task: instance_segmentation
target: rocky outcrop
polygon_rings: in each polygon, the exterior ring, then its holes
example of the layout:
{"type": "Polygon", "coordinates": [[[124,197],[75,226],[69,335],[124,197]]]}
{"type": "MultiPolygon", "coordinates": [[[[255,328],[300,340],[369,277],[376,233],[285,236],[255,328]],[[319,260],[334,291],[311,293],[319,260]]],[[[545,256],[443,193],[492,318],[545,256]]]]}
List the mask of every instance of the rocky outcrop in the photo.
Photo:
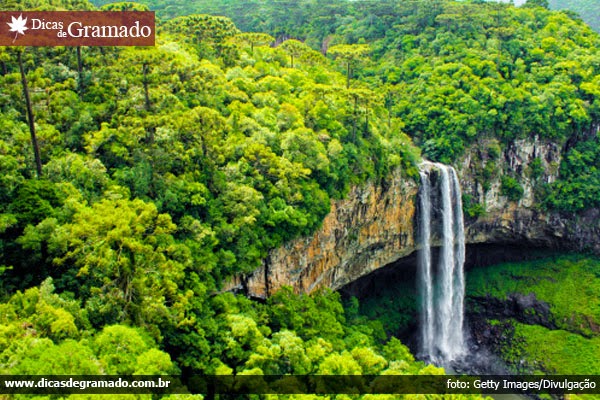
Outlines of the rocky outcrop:
{"type": "MultiPolygon", "coordinates": [[[[239,277],[225,285],[225,290],[240,290],[252,297],[264,298],[284,285],[290,285],[298,293],[309,293],[318,288],[327,287],[335,290],[357,279],[413,253],[417,250],[415,241],[416,201],[418,190],[417,183],[397,170],[381,183],[369,182],[359,187],[354,187],[345,199],[331,202],[331,213],[326,216],[320,229],[311,236],[296,239],[279,248],[272,250],[259,269],[247,276],[239,277]]],[[[463,190],[463,195],[469,197],[472,204],[480,204],[484,207],[479,215],[467,219],[465,224],[467,244],[518,245],[522,248],[535,247],[574,250],[591,250],[600,255],[600,210],[592,209],[577,215],[544,212],[539,207],[538,188],[544,183],[550,183],[557,179],[562,149],[554,143],[535,139],[515,141],[502,150],[495,139],[481,140],[470,149],[457,167],[463,190]],[[522,197],[512,200],[503,193],[502,176],[510,173],[522,188],[522,197]]]]}
{"type": "Polygon", "coordinates": [[[561,160],[561,148],[555,143],[542,141],[536,137],[532,140],[518,140],[508,145],[500,155],[494,159],[489,154],[494,145],[493,140],[482,140],[472,147],[461,163],[460,171],[463,193],[471,197],[474,203],[483,204],[485,209],[484,213],[476,218],[468,218],[466,222],[467,243],[475,243],[518,244],[539,247],[579,251],[590,251],[600,254],[600,209],[590,209],[578,214],[543,211],[538,205],[541,201],[539,188],[544,184],[553,183],[558,177],[558,170],[561,160]],[[510,174],[515,178],[523,190],[523,194],[518,201],[512,201],[502,192],[502,177],[510,174]],[[488,163],[494,163],[490,177],[482,184],[481,173],[488,167],[488,163]],[[537,163],[537,171],[531,167],[537,163]]]}
{"type": "Polygon", "coordinates": [[[308,293],[318,288],[327,287],[335,290],[356,279],[410,254],[415,248],[413,223],[415,212],[415,200],[418,189],[417,184],[411,179],[404,176],[400,170],[396,170],[383,184],[369,183],[352,189],[346,199],[331,202],[331,210],[324,220],[320,229],[311,236],[293,240],[281,247],[271,251],[258,270],[246,277],[240,277],[227,285],[227,289],[243,289],[249,296],[264,298],[284,285],[290,285],[298,292],[308,293]]]}
{"type": "Polygon", "coordinates": [[[486,319],[502,319],[513,318],[520,322],[531,325],[540,325],[550,329],[557,329],[553,316],[550,311],[550,305],[537,299],[534,293],[525,294],[517,293],[511,293],[503,300],[493,297],[471,297],[469,300],[475,303],[476,307],[470,307],[471,310],[478,310],[470,314],[479,314],[486,319]]]}

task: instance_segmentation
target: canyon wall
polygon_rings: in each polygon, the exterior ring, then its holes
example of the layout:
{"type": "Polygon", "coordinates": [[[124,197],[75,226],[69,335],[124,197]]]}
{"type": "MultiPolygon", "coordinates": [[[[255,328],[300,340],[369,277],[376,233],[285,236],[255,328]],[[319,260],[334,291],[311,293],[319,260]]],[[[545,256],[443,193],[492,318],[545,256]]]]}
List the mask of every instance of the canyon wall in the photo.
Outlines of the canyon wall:
{"type": "Polygon", "coordinates": [[[326,287],[337,289],[354,280],[414,252],[415,244],[413,224],[415,212],[415,201],[418,190],[417,184],[411,179],[404,176],[400,170],[395,170],[386,181],[378,183],[369,182],[361,186],[353,187],[345,199],[331,202],[331,212],[325,218],[320,229],[311,236],[293,240],[279,248],[272,250],[259,269],[247,276],[237,278],[226,286],[226,290],[236,289],[245,291],[249,296],[263,298],[284,285],[292,286],[298,292],[308,293],[318,288],[326,287]]]}
{"type": "MultiPolygon", "coordinates": [[[[459,172],[463,189],[463,194],[471,197],[474,203],[484,205],[485,211],[482,215],[466,219],[467,243],[516,244],[570,251],[589,251],[600,255],[600,209],[589,209],[577,214],[545,211],[540,207],[543,185],[551,183],[557,179],[561,158],[561,149],[557,144],[536,139],[516,140],[506,147],[500,156],[493,160],[486,153],[491,145],[489,141],[481,140],[466,153],[459,166],[459,172]],[[523,190],[521,198],[517,201],[512,201],[502,193],[502,176],[510,174],[517,179],[523,190]],[[481,172],[489,162],[494,162],[496,167],[492,169],[493,176],[483,185],[480,178],[481,172]],[[534,159],[539,159],[539,173],[534,173],[532,167],[534,159]]],[[[597,132],[599,127],[595,127],[592,132],[597,132]]]]}
{"type": "MultiPolygon", "coordinates": [[[[370,182],[352,189],[345,199],[332,201],[330,213],[326,216],[320,229],[311,236],[296,239],[272,251],[257,270],[246,276],[239,276],[225,285],[225,290],[239,290],[252,297],[265,298],[284,285],[292,286],[297,293],[308,293],[318,288],[327,287],[335,290],[382,267],[406,257],[417,250],[415,219],[418,189],[417,183],[397,170],[381,183],[370,182]]],[[[539,200],[536,196],[539,185],[557,180],[562,151],[556,144],[535,139],[514,141],[502,151],[495,140],[481,140],[469,149],[457,165],[464,196],[468,196],[472,204],[481,204],[484,208],[475,216],[467,217],[465,223],[467,243],[512,244],[575,251],[590,251],[600,254],[600,209],[591,209],[579,214],[564,214],[544,211],[539,208],[539,200]],[[502,176],[510,173],[518,180],[524,192],[518,201],[512,201],[502,194],[502,176]],[[538,173],[533,173],[530,166],[537,157],[538,173]]]]}

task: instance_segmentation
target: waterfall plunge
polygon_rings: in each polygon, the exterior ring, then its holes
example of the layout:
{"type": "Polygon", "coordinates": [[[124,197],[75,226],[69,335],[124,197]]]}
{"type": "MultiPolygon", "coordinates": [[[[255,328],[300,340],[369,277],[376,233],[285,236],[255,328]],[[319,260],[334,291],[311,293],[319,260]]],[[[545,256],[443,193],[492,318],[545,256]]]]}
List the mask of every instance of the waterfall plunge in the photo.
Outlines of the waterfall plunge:
{"type": "Polygon", "coordinates": [[[426,163],[424,169],[420,172],[421,180],[420,203],[420,237],[421,249],[419,253],[419,262],[420,290],[422,303],[421,310],[421,352],[423,357],[443,364],[456,359],[465,353],[463,330],[464,318],[464,293],[465,287],[463,266],[465,259],[465,240],[460,186],[456,172],[452,167],[435,163],[426,163]],[[430,176],[432,170],[436,170],[439,177],[439,194],[442,224],[441,229],[441,245],[437,272],[432,271],[431,239],[432,188],[430,176]]]}

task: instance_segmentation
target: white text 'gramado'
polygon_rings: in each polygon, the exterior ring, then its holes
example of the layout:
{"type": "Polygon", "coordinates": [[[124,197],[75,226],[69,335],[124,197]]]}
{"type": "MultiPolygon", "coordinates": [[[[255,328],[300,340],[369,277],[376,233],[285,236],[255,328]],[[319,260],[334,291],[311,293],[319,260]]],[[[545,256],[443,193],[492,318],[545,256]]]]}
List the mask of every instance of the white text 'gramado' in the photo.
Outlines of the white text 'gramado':
{"type": "Polygon", "coordinates": [[[33,18],[31,21],[31,30],[57,30],[57,37],[88,38],[147,38],[152,34],[152,30],[149,26],[145,25],[140,26],[140,22],[136,21],[132,26],[118,25],[109,26],[99,25],[86,25],[79,21],[75,21],[68,24],[66,30],[62,21],[48,21],[33,18]]]}

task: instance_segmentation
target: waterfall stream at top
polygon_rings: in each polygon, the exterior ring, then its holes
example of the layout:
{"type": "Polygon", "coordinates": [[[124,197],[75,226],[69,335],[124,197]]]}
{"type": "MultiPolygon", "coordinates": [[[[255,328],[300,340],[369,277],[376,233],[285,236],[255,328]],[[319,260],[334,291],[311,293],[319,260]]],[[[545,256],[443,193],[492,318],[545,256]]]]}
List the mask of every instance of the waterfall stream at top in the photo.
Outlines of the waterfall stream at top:
{"type": "Polygon", "coordinates": [[[421,179],[419,225],[419,235],[420,247],[418,268],[421,304],[421,357],[441,364],[446,364],[466,354],[466,348],[463,330],[464,320],[464,300],[465,282],[464,278],[465,240],[460,184],[455,170],[450,166],[437,163],[425,162],[420,173],[421,179]],[[432,250],[437,231],[439,231],[439,255],[435,266],[432,250]],[[432,216],[435,210],[439,210],[441,225],[436,232],[432,227],[432,216]],[[432,184],[432,175],[437,177],[437,184],[432,184]]]}

